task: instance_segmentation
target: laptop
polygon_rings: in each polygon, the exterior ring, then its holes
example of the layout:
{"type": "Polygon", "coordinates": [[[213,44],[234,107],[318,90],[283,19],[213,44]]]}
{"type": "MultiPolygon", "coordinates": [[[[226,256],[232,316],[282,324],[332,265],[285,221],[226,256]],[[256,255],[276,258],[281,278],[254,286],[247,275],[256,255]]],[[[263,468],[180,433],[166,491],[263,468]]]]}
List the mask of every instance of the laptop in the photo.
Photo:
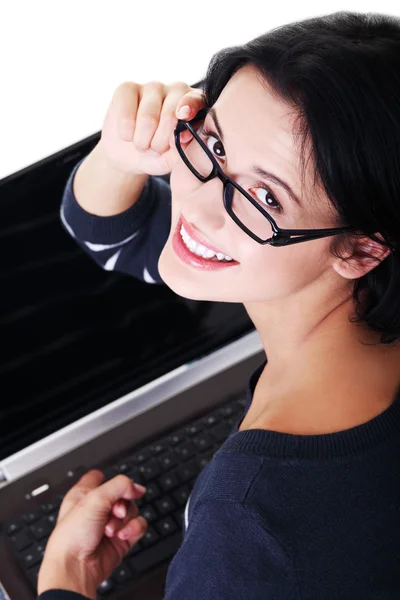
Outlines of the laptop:
{"type": "Polygon", "coordinates": [[[150,284],[117,272],[103,270],[93,262],[63,229],[59,214],[62,195],[70,172],[80,159],[87,155],[100,139],[100,132],[0,180],[0,233],[1,277],[0,314],[1,351],[0,370],[1,396],[0,417],[0,600],[34,600],[37,596],[37,574],[64,495],[83,473],[94,467],[104,470],[107,480],[121,472],[147,487],[147,493],[137,504],[149,524],[146,534],[131,550],[111,576],[98,587],[98,597],[119,600],[138,598],[162,600],[168,566],[182,541],[186,501],[199,474],[242,417],[250,374],[265,358],[262,343],[242,304],[186,300],[164,285],[150,284]]]}

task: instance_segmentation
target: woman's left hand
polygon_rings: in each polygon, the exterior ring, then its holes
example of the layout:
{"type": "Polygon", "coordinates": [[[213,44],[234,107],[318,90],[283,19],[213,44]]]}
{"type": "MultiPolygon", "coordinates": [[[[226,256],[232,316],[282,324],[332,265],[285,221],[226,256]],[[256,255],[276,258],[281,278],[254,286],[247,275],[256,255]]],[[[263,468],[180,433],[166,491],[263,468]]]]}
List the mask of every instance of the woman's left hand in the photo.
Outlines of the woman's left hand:
{"type": "Polygon", "coordinates": [[[96,600],[98,586],[109,577],[131,548],[146,533],[147,523],[143,516],[138,516],[138,506],[130,501],[142,498],[145,488],[133,483],[126,475],[119,475],[104,483],[104,474],[98,470],[90,470],[66,494],[61,505],[56,525],[47,543],[38,579],[38,595],[49,589],[71,590],[96,600]]]}

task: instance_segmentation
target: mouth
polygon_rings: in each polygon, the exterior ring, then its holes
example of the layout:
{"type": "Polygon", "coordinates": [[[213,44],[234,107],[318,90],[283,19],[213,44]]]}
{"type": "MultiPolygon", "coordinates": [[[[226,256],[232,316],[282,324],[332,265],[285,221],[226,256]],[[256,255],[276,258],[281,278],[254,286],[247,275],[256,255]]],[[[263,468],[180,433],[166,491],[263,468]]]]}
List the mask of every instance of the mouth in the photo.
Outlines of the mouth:
{"type": "MultiPolygon", "coordinates": [[[[198,269],[207,270],[218,270],[224,268],[236,266],[240,264],[239,262],[211,247],[202,244],[187,234],[184,220],[181,216],[178,221],[172,240],[172,245],[175,252],[180,259],[185,263],[198,269]]],[[[194,231],[188,226],[189,230],[194,231]]]]}
{"type": "Polygon", "coordinates": [[[180,215],[180,220],[178,223],[180,233],[187,247],[195,253],[200,255],[204,258],[220,260],[226,259],[228,261],[235,260],[225,252],[211,244],[201,233],[196,230],[188,223],[183,215],[180,215]]]}

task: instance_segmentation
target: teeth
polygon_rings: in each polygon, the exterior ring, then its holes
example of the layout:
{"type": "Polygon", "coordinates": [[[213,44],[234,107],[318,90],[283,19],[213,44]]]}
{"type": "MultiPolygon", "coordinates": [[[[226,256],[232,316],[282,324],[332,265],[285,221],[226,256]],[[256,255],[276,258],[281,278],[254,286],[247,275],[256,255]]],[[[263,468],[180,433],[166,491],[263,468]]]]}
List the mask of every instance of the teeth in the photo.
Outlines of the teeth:
{"type": "Polygon", "coordinates": [[[209,249],[205,246],[194,241],[187,233],[182,224],[180,231],[180,233],[186,246],[188,247],[190,251],[197,255],[208,259],[216,256],[218,260],[232,261],[232,258],[222,253],[216,253],[209,249]]]}

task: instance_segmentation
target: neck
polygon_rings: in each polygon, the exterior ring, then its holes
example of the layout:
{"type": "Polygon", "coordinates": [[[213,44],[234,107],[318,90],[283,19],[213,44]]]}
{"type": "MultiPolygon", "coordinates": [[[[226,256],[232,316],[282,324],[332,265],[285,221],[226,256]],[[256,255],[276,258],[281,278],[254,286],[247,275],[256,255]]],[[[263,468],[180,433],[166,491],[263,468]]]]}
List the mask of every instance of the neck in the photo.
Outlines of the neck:
{"type": "Polygon", "coordinates": [[[275,354],[268,343],[264,346],[268,362],[256,386],[252,404],[242,428],[258,426],[289,431],[288,417],[293,430],[304,424],[304,433],[318,431],[318,418],[320,431],[328,433],[330,428],[338,430],[368,420],[389,406],[399,391],[400,381],[400,341],[389,345],[379,344],[379,335],[367,329],[363,324],[349,322],[349,318],[353,313],[351,300],[345,300],[322,318],[315,319],[309,331],[305,332],[303,322],[299,329],[293,328],[293,336],[302,342],[296,346],[289,344],[293,351],[289,354],[287,346],[275,354]]]}

